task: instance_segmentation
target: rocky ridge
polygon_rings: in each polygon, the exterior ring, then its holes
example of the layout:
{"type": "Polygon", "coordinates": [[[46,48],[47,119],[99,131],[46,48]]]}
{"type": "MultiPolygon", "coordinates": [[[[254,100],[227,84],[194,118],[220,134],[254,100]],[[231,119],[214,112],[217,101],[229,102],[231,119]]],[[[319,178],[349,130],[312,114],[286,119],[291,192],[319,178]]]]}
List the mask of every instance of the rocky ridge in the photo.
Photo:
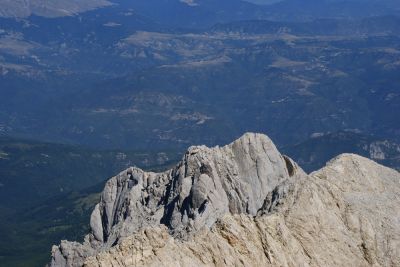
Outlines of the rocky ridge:
{"type": "Polygon", "coordinates": [[[60,245],[53,247],[51,266],[271,266],[400,266],[400,176],[398,172],[356,155],[344,154],[329,162],[326,167],[308,175],[288,157],[280,154],[270,139],[264,135],[248,133],[228,146],[211,148],[201,146],[189,148],[182,160],[172,169],[162,173],[148,173],[136,168],[130,168],[107,182],[100,202],[92,213],[90,224],[92,230],[83,243],[62,241],[60,245]]]}

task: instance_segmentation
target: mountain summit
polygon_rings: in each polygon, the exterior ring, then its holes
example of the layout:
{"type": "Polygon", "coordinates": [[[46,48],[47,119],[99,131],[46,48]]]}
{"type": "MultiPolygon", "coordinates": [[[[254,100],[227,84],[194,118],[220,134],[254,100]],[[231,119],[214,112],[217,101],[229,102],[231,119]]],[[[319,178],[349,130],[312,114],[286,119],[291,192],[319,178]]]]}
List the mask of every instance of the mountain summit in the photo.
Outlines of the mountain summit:
{"type": "Polygon", "coordinates": [[[370,160],[351,154],[340,155],[320,170],[308,175],[291,159],[279,153],[272,141],[266,135],[248,133],[227,146],[210,148],[203,146],[190,147],[180,162],[172,169],[161,173],[145,172],[137,168],[129,168],[108,181],[103,191],[100,203],[96,205],[90,219],[91,233],[87,235],[83,244],[65,241],[52,249],[52,266],[234,266],[400,266],[400,174],[396,171],[382,166],[370,160]]]}

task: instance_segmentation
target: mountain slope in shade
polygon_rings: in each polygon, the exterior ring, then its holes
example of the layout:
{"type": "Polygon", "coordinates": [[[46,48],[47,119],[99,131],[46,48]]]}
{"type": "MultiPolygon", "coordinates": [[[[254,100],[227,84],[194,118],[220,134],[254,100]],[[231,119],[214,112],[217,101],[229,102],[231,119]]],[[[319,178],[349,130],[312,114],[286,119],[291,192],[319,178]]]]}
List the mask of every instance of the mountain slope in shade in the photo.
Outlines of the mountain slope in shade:
{"type": "Polygon", "coordinates": [[[343,154],[328,163],[326,167],[309,175],[305,174],[298,165],[289,158],[280,154],[268,137],[258,134],[247,134],[231,144],[223,147],[208,148],[204,146],[190,148],[175,168],[162,173],[148,173],[136,168],[130,168],[107,182],[100,201],[92,213],[90,224],[92,230],[83,243],[62,241],[60,246],[53,246],[51,266],[158,266],[220,266],[224,265],[251,266],[398,266],[400,262],[400,222],[397,217],[400,212],[400,173],[357,155],[343,154]]]}
{"type": "Polygon", "coordinates": [[[61,194],[84,189],[95,185],[104,181],[104,175],[111,175],[117,171],[124,169],[134,164],[147,168],[167,164],[172,158],[175,162],[176,154],[160,152],[156,153],[139,151],[97,150],[79,146],[68,145],[40,142],[14,138],[0,137],[0,208],[16,210],[33,206],[47,199],[61,194]]]}
{"type": "Polygon", "coordinates": [[[9,267],[44,266],[49,260],[49,250],[52,244],[66,238],[80,240],[88,230],[88,222],[92,209],[98,201],[107,176],[133,165],[137,165],[147,169],[164,169],[177,161],[177,153],[166,152],[136,151],[108,151],[92,149],[86,147],[42,142],[0,136],[0,267],[9,267]]]}
{"type": "Polygon", "coordinates": [[[316,134],[309,139],[296,145],[286,146],[281,148],[284,153],[290,156],[308,172],[316,170],[324,166],[328,160],[342,153],[354,153],[374,160],[383,165],[400,170],[400,144],[393,141],[365,134],[352,131],[338,131],[340,132],[321,134],[316,134]]]}

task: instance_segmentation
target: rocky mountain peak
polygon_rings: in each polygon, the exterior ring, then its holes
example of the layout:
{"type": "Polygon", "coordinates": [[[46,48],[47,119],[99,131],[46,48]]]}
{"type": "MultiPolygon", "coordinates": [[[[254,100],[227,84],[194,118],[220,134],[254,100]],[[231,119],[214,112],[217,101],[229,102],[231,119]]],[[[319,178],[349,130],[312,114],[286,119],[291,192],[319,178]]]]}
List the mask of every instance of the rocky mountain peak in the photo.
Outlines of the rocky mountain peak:
{"type": "MultiPolygon", "coordinates": [[[[155,265],[159,263],[172,266],[198,260],[197,266],[215,265],[225,257],[233,264],[240,262],[252,265],[258,262],[257,257],[264,255],[268,266],[293,266],[287,263],[274,265],[273,258],[278,262],[289,259],[298,265],[313,266],[304,263],[314,260],[320,266],[325,260],[328,265],[332,265],[331,259],[320,248],[324,242],[341,251],[347,241],[353,247],[353,241],[345,237],[347,231],[360,231],[362,240],[365,231],[356,220],[367,220],[369,235],[375,235],[380,241],[389,238],[387,233],[374,227],[382,221],[376,219],[377,212],[384,213],[391,232],[399,228],[399,221],[395,219],[396,205],[400,200],[393,200],[400,187],[400,175],[395,171],[358,156],[347,154],[339,156],[322,169],[308,176],[287,156],[281,155],[271,140],[266,135],[247,133],[231,144],[221,147],[194,146],[189,148],[179,163],[171,169],[161,173],[147,172],[137,168],[130,168],[107,181],[100,202],[96,205],[90,220],[91,232],[82,244],[64,241],[58,246],[53,247],[51,266],[132,266],[132,258],[125,256],[128,252],[143,265],[155,265]],[[252,249],[247,234],[262,241],[258,256],[237,251],[238,247],[252,249]],[[149,257],[136,251],[138,242],[151,248],[149,257]],[[211,244],[218,248],[213,255],[213,248],[193,255],[193,249],[211,244]],[[334,234],[344,239],[333,244],[328,237],[334,234]],[[324,237],[317,234],[316,229],[325,233],[324,237]],[[169,261],[164,262],[161,258],[163,254],[169,261]],[[182,249],[187,246],[193,246],[192,250],[182,249]],[[277,233],[270,230],[281,228],[277,233]],[[305,254],[298,249],[307,249],[305,254]],[[214,257],[214,262],[207,262],[214,257]]],[[[361,249],[359,258],[346,261],[345,256],[339,256],[341,263],[356,262],[361,266],[365,263],[384,261],[377,253],[388,253],[392,260],[399,262],[399,258],[385,248],[369,246],[375,241],[366,240],[365,251],[361,249]]],[[[399,235],[392,235],[395,243],[400,240],[399,235]]]]}
{"type": "Polygon", "coordinates": [[[280,154],[270,139],[264,135],[247,133],[228,146],[209,148],[205,146],[194,146],[189,148],[179,163],[172,169],[162,173],[145,172],[136,168],[130,168],[108,181],[103,192],[101,201],[96,207],[91,218],[92,237],[97,241],[111,246],[120,238],[131,234],[142,228],[160,224],[166,225],[174,235],[185,236],[189,232],[198,230],[205,226],[210,228],[220,216],[227,213],[235,214],[246,213],[254,216],[262,206],[265,198],[278,184],[297,173],[304,174],[289,158],[280,154]]]}

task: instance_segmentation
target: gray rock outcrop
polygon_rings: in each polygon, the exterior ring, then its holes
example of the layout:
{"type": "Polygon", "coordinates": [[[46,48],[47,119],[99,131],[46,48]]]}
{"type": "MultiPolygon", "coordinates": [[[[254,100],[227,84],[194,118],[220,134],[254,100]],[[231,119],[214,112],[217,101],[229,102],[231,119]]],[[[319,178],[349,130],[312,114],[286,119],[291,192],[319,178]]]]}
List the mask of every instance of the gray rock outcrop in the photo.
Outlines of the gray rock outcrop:
{"type": "Polygon", "coordinates": [[[280,154],[270,139],[262,134],[247,134],[225,147],[208,148],[203,146],[189,148],[182,160],[172,169],[162,173],[145,172],[136,168],[130,168],[107,182],[100,202],[93,211],[90,222],[91,232],[82,244],[64,241],[58,246],[53,246],[51,266],[236,266],[400,266],[400,173],[364,158],[349,154],[342,155],[327,164],[324,168],[307,176],[290,158],[280,154]]]}

